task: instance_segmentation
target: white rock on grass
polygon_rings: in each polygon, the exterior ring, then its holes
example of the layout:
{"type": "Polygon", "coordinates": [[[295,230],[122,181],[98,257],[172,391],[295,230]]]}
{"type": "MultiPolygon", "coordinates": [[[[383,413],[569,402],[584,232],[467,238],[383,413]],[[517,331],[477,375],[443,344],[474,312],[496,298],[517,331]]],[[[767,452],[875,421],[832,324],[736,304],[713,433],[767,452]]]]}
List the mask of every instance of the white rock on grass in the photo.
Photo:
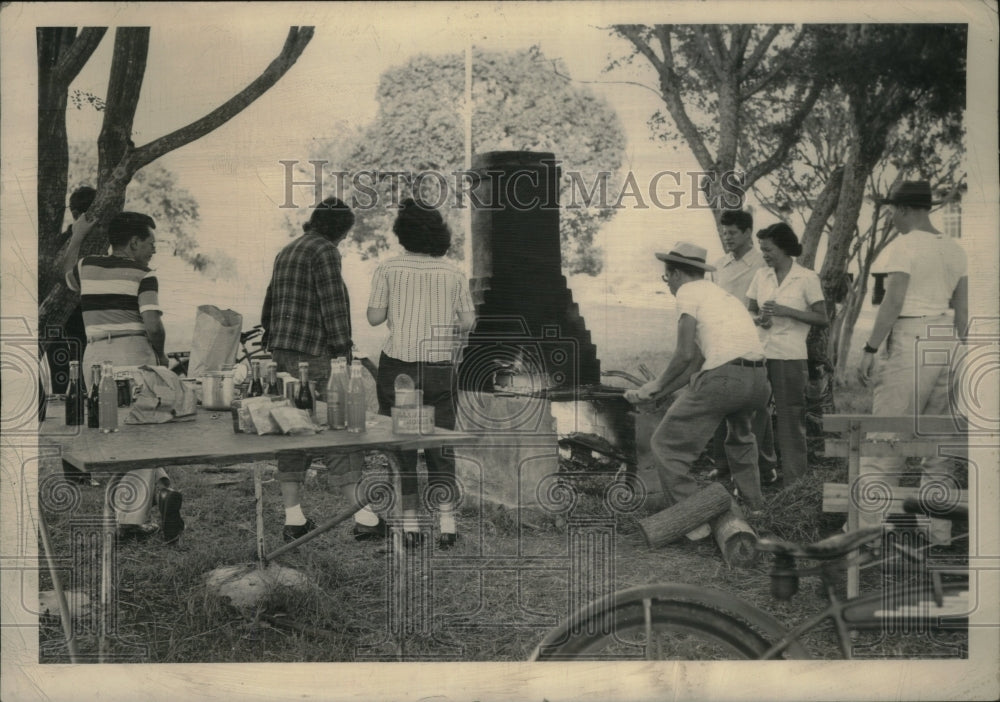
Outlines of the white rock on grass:
{"type": "Polygon", "coordinates": [[[270,563],[265,570],[254,566],[229,566],[218,568],[208,573],[206,577],[206,587],[209,592],[229,599],[236,608],[251,608],[260,603],[273,593],[279,590],[286,594],[289,590],[306,592],[312,588],[312,584],[304,574],[294,569],[270,563]]]}

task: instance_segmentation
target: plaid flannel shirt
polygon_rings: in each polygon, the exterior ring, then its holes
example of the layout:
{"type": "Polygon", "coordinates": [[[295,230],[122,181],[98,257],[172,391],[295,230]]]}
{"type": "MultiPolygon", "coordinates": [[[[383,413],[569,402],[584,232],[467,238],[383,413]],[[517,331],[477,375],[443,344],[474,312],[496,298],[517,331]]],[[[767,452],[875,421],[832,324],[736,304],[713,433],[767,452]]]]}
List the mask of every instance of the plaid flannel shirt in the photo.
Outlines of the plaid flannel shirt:
{"type": "Polygon", "coordinates": [[[278,348],[292,350],[311,355],[342,355],[352,347],[349,297],[341,272],[341,259],[338,247],[322,236],[307,233],[287,245],[275,258],[272,276],[263,305],[260,322],[266,331],[266,347],[270,350],[278,348]]]}

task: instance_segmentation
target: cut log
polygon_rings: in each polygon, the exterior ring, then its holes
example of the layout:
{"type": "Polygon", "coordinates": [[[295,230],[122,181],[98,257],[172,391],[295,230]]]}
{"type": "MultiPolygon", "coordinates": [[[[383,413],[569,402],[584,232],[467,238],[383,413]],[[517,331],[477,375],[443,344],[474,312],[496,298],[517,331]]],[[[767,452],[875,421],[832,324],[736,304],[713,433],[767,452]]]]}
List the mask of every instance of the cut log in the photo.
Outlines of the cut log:
{"type": "Polygon", "coordinates": [[[758,555],[755,547],[757,540],[756,534],[737,511],[731,509],[716,517],[712,522],[712,528],[713,534],[727,564],[733,566],[744,568],[750,568],[756,563],[758,555]]]}
{"type": "Polygon", "coordinates": [[[697,527],[708,522],[728,510],[732,502],[732,497],[720,483],[712,483],[682,501],[643,520],[639,524],[641,532],[650,548],[660,547],[683,536],[697,527]]]}

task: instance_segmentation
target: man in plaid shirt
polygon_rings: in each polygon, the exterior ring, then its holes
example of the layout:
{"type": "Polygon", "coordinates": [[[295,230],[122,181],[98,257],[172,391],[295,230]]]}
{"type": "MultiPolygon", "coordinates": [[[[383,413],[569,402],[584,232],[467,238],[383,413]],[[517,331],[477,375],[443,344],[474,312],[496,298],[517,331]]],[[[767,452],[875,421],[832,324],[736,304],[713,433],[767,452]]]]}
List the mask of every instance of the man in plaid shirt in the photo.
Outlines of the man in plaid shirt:
{"type": "MultiPolygon", "coordinates": [[[[279,370],[297,376],[299,362],[309,363],[309,379],[315,382],[316,394],[323,400],[332,358],[349,358],[352,346],[349,295],[341,273],[341,258],[338,246],[346,237],[354,222],[354,215],[347,205],[333,196],[322,201],[303,226],[304,233],[281,250],[276,257],[261,315],[261,323],[265,330],[264,345],[270,350],[279,370]]],[[[300,491],[311,458],[302,452],[291,451],[278,454],[278,476],[286,513],[283,534],[285,541],[292,541],[315,529],[315,522],[305,517],[300,505],[300,491]]],[[[325,461],[349,501],[355,502],[355,487],[360,478],[363,461],[362,452],[330,455],[325,461]]],[[[384,533],[384,523],[366,509],[356,516],[355,537],[366,537],[384,533]]]]}

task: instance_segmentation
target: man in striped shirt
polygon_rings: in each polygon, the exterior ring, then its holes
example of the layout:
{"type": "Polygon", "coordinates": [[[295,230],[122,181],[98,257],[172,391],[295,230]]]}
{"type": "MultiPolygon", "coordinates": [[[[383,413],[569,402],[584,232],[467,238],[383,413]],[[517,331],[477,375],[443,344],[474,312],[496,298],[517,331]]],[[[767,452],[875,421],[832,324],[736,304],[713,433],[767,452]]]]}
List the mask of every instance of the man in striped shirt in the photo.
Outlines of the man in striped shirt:
{"type": "MultiPolygon", "coordinates": [[[[164,349],[165,335],[158,298],[158,281],[148,265],[155,252],[155,222],[147,215],[135,212],[121,212],[109,222],[107,234],[111,247],[111,255],[78,257],[81,244],[94,223],[87,214],[78,217],[72,226],[72,233],[63,266],[69,288],[80,293],[83,318],[88,340],[83,360],[83,369],[110,360],[116,370],[144,365],[167,365],[164,349]]],[[[169,487],[169,479],[163,468],[131,470],[122,480],[132,487],[118,491],[115,501],[119,540],[142,540],[157,532],[156,524],[147,523],[150,509],[155,503],[159,509],[164,540],[168,543],[175,543],[185,525],[180,515],[181,493],[169,487]]],[[[84,371],[85,384],[90,380],[84,371]]]]}

